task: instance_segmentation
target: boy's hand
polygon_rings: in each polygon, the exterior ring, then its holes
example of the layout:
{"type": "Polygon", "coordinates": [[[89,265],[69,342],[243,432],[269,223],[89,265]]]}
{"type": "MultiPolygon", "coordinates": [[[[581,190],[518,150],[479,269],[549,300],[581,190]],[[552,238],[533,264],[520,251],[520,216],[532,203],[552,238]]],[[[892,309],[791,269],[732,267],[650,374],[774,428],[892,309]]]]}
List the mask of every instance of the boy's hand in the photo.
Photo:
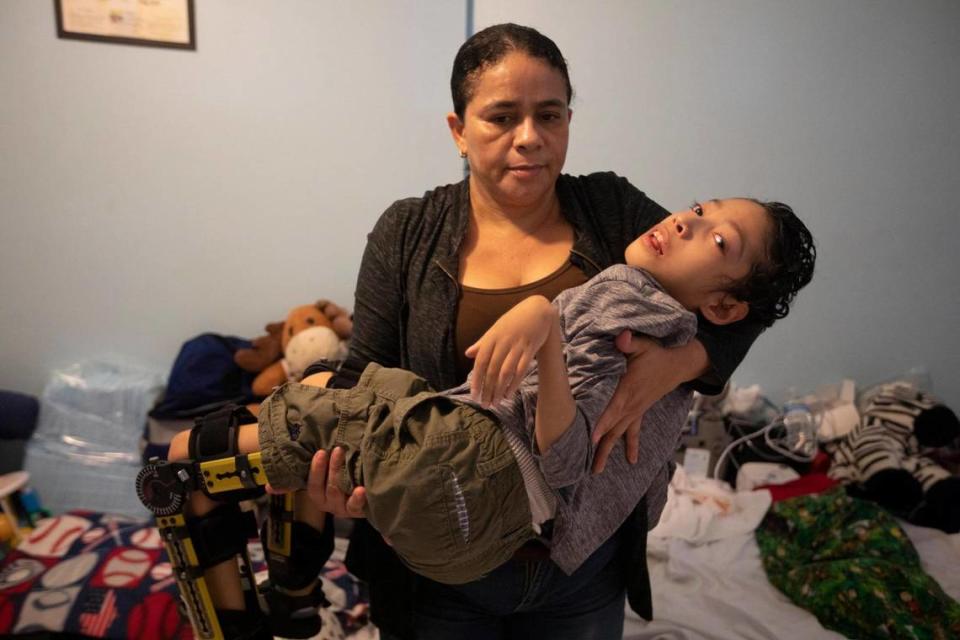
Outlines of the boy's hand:
{"type": "Polygon", "coordinates": [[[506,312],[480,339],[465,351],[466,356],[475,360],[471,385],[471,396],[486,406],[494,404],[516,392],[531,362],[547,338],[553,323],[557,321],[557,312],[544,296],[536,295],[525,299],[506,312]]]}
{"type": "Polygon", "coordinates": [[[643,416],[652,405],[683,382],[694,379],[706,370],[708,363],[706,352],[697,339],[681,347],[667,348],[648,338],[631,336],[630,331],[624,331],[616,338],[616,346],[628,356],[627,371],[621,379],[607,407],[598,421],[592,437],[597,446],[592,469],[595,474],[602,472],[612,449],[621,436],[625,437],[626,458],[631,464],[635,464],[639,456],[639,438],[643,416]]]}

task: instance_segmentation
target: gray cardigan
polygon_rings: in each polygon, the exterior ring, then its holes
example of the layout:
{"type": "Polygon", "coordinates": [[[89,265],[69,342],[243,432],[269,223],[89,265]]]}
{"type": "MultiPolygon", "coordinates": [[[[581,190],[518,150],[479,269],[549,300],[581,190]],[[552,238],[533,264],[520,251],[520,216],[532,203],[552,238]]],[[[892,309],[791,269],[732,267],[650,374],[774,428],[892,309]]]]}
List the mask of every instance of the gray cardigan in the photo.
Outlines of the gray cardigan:
{"type": "MultiPolygon", "coordinates": [[[[354,303],[354,329],[349,354],[330,386],[352,387],[368,362],[408,369],[425,378],[435,389],[449,389],[463,381],[457,379],[454,332],[459,288],[458,281],[459,249],[468,227],[470,208],[468,180],[427,191],[422,197],[397,201],[383,214],[369,235],[360,269],[354,303]]],[[[575,229],[575,243],[569,259],[590,278],[611,265],[622,263],[626,246],[669,213],[626,180],[612,173],[598,173],[579,177],[560,175],[555,188],[562,212],[575,229]]],[[[364,521],[357,521],[347,556],[348,568],[370,584],[371,616],[377,625],[403,637],[411,634],[411,576],[383,541],[364,521]]],[[[713,372],[691,385],[704,393],[718,392],[745,355],[762,328],[758,323],[741,322],[719,328],[700,319],[697,336],[708,353],[713,372]]],[[[645,508],[635,509],[630,521],[631,533],[624,557],[628,598],[635,611],[650,619],[650,595],[645,563],[645,537],[641,532],[650,526],[645,508]]]]}
{"type": "MultiPolygon", "coordinates": [[[[333,386],[353,387],[368,362],[407,369],[425,378],[436,389],[449,389],[463,381],[457,378],[454,334],[459,287],[458,283],[459,249],[467,229],[469,218],[469,183],[466,179],[460,183],[439,187],[419,197],[397,201],[386,210],[370,233],[362,261],[354,301],[354,331],[348,356],[333,386]]],[[[611,173],[598,173],[582,176],[560,175],[556,189],[562,213],[575,228],[575,242],[569,258],[590,278],[613,264],[623,264],[625,247],[643,232],[667,216],[668,212],[623,178],[611,173]]],[[[764,327],[758,323],[742,322],[718,328],[700,317],[697,337],[709,355],[712,372],[694,383],[692,388],[707,393],[718,393],[764,327]]]]}

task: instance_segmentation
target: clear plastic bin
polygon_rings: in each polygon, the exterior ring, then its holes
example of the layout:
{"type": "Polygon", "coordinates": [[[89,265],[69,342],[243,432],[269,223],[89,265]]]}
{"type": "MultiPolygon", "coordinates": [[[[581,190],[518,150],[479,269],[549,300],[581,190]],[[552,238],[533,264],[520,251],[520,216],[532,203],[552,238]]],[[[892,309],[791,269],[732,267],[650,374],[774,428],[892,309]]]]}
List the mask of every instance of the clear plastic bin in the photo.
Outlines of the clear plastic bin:
{"type": "Polygon", "coordinates": [[[135,478],[140,469],[139,448],[147,412],[163,389],[164,375],[135,364],[115,360],[92,360],[74,364],[52,374],[41,396],[41,408],[37,429],[26,450],[25,466],[31,475],[31,484],[47,509],[56,514],[73,509],[84,509],[146,518],[149,514],[136,497],[135,478]]]}
{"type": "Polygon", "coordinates": [[[61,514],[74,509],[82,509],[106,513],[120,514],[143,519],[148,518],[150,514],[137,498],[135,487],[135,479],[142,465],[135,454],[124,455],[116,452],[92,452],[83,448],[50,441],[34,439],[28,444],[26,455],[26,469],[30,474],[31,487],[37,492],[44,507],[54,514],[61,514]]]}
{"type": "Polygon", "coordinates": [[[41,396],[41,410],[35,437],[69,443],[82,443],[105,451],[134,452],[138,445],[148,411],[162,391],[164,382],[163,374],[129,363],[114,361],[91,360],[75,364],[53,372],[41,396]]]}

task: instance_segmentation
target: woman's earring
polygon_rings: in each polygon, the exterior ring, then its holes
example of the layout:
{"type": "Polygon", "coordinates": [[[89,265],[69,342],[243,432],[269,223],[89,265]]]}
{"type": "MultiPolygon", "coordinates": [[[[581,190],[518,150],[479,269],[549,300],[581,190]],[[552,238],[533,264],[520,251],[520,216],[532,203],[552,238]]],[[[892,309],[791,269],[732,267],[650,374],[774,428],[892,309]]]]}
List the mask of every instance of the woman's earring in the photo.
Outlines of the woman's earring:
{"type": "Polygon", "coordinates": [[[467,151],[462,149],[461,149],[459,153],[460,158],[465,159],[467,158],[467,151]]]}

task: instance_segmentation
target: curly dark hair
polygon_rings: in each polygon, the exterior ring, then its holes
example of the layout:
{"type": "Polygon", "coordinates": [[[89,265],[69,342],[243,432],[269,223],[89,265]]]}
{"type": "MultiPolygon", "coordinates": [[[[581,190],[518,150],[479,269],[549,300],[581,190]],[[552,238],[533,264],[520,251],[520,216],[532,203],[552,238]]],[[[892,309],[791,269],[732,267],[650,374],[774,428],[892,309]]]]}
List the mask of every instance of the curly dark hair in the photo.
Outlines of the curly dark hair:
{"type": "Polygon", "coordinates": [[[568,105],[572,99],[573,93],[565,59],[557,46],[551,39],[532,28],[510,23],[504,23],[485,28],[472,36],[459,48],[454,61],[451,79],[451,90],[455,114],[463,120],[466,106],[471,99],[476,81],[485,69],[500,62],[508,53],[518,51],[541,60],[561,73],[566,85],[568,105]]]}
{"type": "Polygon", "coordinates": [[[770,216],[772,228],[767,244],[766,260],[757,263],[745,277],[731,284],[726,290],[734,297],[749,304],[749,312],[747,317],[769,327],[776,321],[787,316],[792,302],[798,292],[811,281],[814,271],[817,252],[812,234],[790,206],[776,201],[765,202],[751,198],[745,198],[763,208],[770,216]]]}

